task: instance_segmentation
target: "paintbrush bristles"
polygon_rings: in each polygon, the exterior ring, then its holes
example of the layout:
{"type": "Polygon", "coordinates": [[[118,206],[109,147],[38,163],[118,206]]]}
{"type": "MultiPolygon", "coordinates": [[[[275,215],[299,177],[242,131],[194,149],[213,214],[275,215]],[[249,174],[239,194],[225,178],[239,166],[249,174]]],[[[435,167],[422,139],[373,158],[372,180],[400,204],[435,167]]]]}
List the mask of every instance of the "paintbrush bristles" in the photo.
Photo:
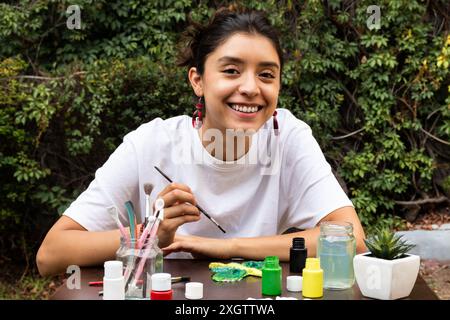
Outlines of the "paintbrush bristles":
{"type": "Polygon", "coordinates": [[[150,183],[145,183],[144,186],[144,191],[146,195],[150,195],[154,187],[154,185],[150,183]]]}
{"type": "Polygon", "coordinates": [[[107,208],[108,213],[114,218],[118,218],[117,208],[115,206],[111,206],[107,208]]]}
{"type": "Polygon", "coordinates": [[[151,206],[150,201],[150,195],[154,187],[154,185],[150,183],[146,183],[144,184],[145,200],[145,218],[143,226],[144,228],[144,225],[147,225],[148,219],[150,215],[150,210],[151,206]]]}

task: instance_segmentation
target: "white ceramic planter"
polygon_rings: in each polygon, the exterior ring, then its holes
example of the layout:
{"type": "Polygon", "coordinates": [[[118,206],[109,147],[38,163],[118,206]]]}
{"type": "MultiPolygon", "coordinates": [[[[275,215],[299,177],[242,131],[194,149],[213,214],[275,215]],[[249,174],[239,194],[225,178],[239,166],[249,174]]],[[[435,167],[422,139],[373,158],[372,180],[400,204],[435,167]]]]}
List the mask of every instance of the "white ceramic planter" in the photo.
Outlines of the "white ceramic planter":
{"type": "Polygon", "coordinates": [[[371,257],[369,253],[360,254],[355,256],[353,262],[356,281],[363,295],[367,297],[384,300],[393,300],[403,298],[409,296],[413,288],[416,281],[420,266],[420,257],[416,255],[406,254],[406,257],[393,260],[387,260],[371,257]]]}

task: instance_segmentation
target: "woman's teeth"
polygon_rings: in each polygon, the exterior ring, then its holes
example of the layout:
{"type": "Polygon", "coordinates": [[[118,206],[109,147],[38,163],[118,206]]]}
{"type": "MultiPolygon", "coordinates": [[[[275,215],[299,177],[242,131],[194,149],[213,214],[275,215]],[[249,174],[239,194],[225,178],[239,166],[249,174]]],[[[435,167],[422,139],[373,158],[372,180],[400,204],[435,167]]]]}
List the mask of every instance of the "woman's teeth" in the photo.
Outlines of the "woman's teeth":
{"type": "Polygon", "coordinates": [[[240,112],[249,113],[254,113],[258,111],[258,107],[249,107],[240,105],[232,104],[231,103],[230,107],[235,110],[240,112]]]}

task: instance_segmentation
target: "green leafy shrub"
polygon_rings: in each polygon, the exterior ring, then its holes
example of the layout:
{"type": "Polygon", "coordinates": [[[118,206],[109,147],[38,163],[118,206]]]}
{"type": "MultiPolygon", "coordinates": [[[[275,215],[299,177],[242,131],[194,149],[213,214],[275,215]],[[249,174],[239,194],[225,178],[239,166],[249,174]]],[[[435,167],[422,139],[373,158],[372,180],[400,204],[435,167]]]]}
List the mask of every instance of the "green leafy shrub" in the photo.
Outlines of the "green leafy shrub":
{"type": "MultiPolygon", "coordinates": [[[[22,1],[0,3],[0,140],[1,205],[0,209],[1,251],[26,247],[33,253],[50,225],[91,181],[95,171],[118,145],[125,134],[157,116],[166,118],[182,114],[191,114],[195,100],[184,70],[175,67],[176,51],[189,14],[196,21],[204,22],[223,1],[195,1],[181,0],[159,1],[130,0],[22,1]],[[68,30],[66,8],[77,3],[82,11],[81,30],[68,30]]],[[[401,211],[416,201],[440,196],[448,184],[450,151],[450,83],[449,79],[450,43],[445,1],[391,0],[378,1],[381,11],[381,28],[370,30],[366,24],[369,15],[366,10],[372,1],[252,1],[242,1],[246,6],[267,11],[273,24],[279,28],[286,57],[279,106],[288,109],[311,126],[317,139],[352,200],[369,234],[375,226],[397,227],[402,224],[401,211]]]]}

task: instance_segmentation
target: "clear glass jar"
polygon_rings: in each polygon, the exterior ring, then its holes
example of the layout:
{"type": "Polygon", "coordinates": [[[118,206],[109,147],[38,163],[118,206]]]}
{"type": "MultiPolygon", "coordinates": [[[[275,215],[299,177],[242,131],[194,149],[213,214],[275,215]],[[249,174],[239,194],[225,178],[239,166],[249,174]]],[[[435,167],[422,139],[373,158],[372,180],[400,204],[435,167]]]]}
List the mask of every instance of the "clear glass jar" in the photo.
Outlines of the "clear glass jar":
{"type": "Polygon", "coordinates": [[[352,224],[348,222],[330,221],[320,222],[320,235],[318,241],[317,252],[317,256],[320,260],[320,265],[324,273],[324,280],[323,287],[326,289],[333,289],[338,290],[351,288],[355,280],[353,266],[353,259],[356,253],[356,241],[353,232],[353,228],[352,224]]]}
{"type": "Polygon", "coordinates": [[[151,287],[151,275],[155,273],[159,273],[163,272],[163,255],[162,251],[158,246],[158,238],[151,244],[148,239],[143,245],[142,248],[138,248],[137,240],[130,240],[129,243],[122,237],[120,246],[116,253],[116,259],[122,261],[124,270],[123,272],[125,280],[125,299],[149,299],[151,287]]]}

